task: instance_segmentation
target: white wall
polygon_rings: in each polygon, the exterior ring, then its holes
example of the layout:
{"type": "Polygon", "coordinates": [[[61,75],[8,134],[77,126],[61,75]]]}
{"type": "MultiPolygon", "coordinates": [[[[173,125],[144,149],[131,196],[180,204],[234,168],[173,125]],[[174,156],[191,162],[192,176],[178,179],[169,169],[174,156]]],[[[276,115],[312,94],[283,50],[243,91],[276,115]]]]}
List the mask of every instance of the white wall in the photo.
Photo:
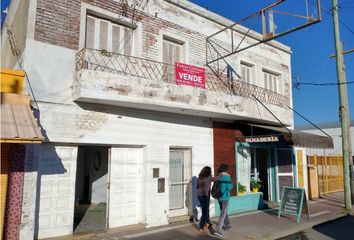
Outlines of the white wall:
{"type": "MultiPolygon", "coordinates": [[[[28,39],[27,39],[24,62],[24,69],[26,72],[33,90],[35,99],[38,101],[53,102],[66,104],[72,102],[72,86],[75,73],[75,61],[76,51],[69,49],[48,44],[28,39]]],[[[26,91],[30,92],[25,83],[26,91]]]]}
{"type": "Polygon", "coordinates": [[[145,212],[145,222],[147,227],[156,226],[168,223],[169,201],[168,203],[169,155],[169,151],[170,147],[188,147],[192,149],[192,162],[193,168],[192,176],[197,176],[202,167],[206,165],[213,166],[213,134],[211,121],[207,119],[172,114],[168,114],[130,109],[110,108],[99,106],[94,107],[69,105],[55,105],[47,103],[38,105],[41,110],[41,124],[44,129],[52,129],[48,133],[47,137],[53,142],[66,142],[92,144],[100,144],[118,146],[146,146],[143,166],[144,170],[143,182],[146,188],[145,201],[142,206],[145,212]],[[157,193],[157,179],[152,178],[152,168],[160,168],[160,177],[166,178],[166,193],[157,193]]]}

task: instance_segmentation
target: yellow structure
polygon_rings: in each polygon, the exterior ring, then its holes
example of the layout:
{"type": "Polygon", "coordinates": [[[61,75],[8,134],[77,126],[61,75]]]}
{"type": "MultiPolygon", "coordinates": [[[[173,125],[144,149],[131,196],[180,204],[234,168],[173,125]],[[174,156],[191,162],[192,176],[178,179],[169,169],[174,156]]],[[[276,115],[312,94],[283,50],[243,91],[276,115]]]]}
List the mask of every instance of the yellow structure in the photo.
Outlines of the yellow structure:
{"type": "MultiPolygon", "coordinates": [[[[3,140],[3,135],[9,135],[4,133],[8,132],[6,128],[13,127],[10,125],[6,125],[8,119],[10,118],[6,116],[11,114],[5,114],[5,107],[13,106],[10,104],[15,103],[17,107],[23,105],[29,108],[29,99],[26,102],[22,103],[24,98],[30,98],[26,96],[21,95],[23,91],[23,84],[25,73],[23,70],[14,70],[1,68],[1,72],[1,172],[0,179],[1,183],[0,200],[1,213],[0,222],[0,239],[2,239],[4,222],[6,203],[7,195],[8,179],[9,171],[8,173],[9,161],[9,154],[8,154],[10,145],[3,140]]],[[[21,121],[21,118],[16,120],[21,121]]]]}
{"type": "Polygon", "coordinates": [[[23,90],[23,83],[25,75],[25,72],[22,70],[14,70],[3,68],[1,68],[1,92],[8,93],[13,93],[22,94],[23,90]]]}

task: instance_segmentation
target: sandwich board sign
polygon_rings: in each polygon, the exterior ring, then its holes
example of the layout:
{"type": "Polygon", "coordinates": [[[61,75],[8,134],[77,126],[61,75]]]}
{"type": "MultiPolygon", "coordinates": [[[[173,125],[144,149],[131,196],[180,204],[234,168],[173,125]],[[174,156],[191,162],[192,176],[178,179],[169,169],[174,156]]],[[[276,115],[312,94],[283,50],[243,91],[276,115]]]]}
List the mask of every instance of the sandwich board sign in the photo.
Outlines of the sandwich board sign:
{"type": "Polygon", "coordinates": [[[286,215],[295,216],[298,218],[297,219],[298,224],[301,220],[302,213],[307,213],[308,217],[308,220],[310,220],[310,215],[306,197],[305,190],[304,188],[290,187],[284,187],[282,192],[281,203],[281,204],[279,208],[278,217],[279,219],[281,215],[286,215]]]}

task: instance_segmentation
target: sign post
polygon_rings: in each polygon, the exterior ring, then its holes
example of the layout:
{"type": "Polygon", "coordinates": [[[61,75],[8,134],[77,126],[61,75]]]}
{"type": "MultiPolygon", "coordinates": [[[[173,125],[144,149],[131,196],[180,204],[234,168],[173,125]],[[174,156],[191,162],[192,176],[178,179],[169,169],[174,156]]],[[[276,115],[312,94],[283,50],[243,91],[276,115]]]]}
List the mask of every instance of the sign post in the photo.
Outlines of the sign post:
{"type": "Polygon", "coordinates": [[[290,216],[295,216],[298,218],[297,219],[298,224],[301,220],[302,212],[307,213],[308,217],[308,220],[310,220],[310,216],[309,209],[307,202],[307,200],[304,188],[288,187],[284,187],[282,192],[281,203],[280,208],[279,206],[278,218],[280,218],[281,214],[292,215],[290,216]]]}

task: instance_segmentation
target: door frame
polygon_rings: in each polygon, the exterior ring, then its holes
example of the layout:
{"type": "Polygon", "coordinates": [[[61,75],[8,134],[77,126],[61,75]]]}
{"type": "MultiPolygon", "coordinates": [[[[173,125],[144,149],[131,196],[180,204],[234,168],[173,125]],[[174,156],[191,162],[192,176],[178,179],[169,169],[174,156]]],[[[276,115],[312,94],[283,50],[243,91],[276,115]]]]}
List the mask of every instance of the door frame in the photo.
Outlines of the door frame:
{"type": "Polygon", "coordinates": [[[192,191],[191,187],[192,181],[191,183],[192,173],[192,148],[190,147],[175,147],[175,146],[169,148],[169,156],[168,163],[169,169],[169,179],[168,183],[169,189],[168,207],[169,211],[169,218],[177,217],[182,216],[187,216],[190,214],[192,206],[192,191]],[[182,151],[183,153],[183,175],[184,173],[183,180],[183,188],[184,186],[183,193],[183,208],[179,209],[170,209],[170,189],[171,185],[170,168],[170,152],[172,151],[182,151]],[[188,175],[187,177],[185,174],[186,172],[188,175]]]}
{"type": "MultiPolygon", "coordinates": [[[[238,179],[238,148],[241,146],[245,148],[264,149],[268,150],[267,159],[267,165],[268,191],[268,195],[269,201],[273,202],[277,201],[277,196],[279,187],[279,183],[277,177],[277,158],[276,151],[277,147],[275,144],[267,143],[260,144],[260,143],[235,142],[235,146],[236,172],[236,179],[238,179]]],[[[254,154],[255,156],[256,158],[256,154],[254,154]]]]}

